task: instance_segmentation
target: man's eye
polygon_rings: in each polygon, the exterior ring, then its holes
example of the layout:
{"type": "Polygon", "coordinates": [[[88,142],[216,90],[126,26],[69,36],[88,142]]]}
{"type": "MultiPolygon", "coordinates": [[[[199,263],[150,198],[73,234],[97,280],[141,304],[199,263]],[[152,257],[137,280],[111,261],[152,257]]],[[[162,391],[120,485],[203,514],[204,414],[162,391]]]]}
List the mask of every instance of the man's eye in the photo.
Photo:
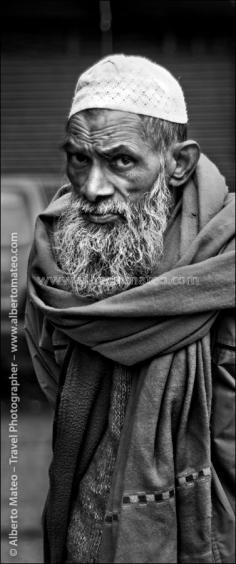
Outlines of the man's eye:
{"type": "Polygon", "coordinates": [[[134,161],[130,156],[126,155],[120,155],[113,159],[112,162],[114,166],[121,169],[125,169],[128,168],[134,164],[134,161]]]}
{"type": "Polygon", "coordinates": [[[74,153],[70,154],[69,152],[68,157],[68,158],[72,164],[76,164],[81,166],[85,166],[88,164],[88,160],[89,160],[86,156],[80,153],[74,153]]]}

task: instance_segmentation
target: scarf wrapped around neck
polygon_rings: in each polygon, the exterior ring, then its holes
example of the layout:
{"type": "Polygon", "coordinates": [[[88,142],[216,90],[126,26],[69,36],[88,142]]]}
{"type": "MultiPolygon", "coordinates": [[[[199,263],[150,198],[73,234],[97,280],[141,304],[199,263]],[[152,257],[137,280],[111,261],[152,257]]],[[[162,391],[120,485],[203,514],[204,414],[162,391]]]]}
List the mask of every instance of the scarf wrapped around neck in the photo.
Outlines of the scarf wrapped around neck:
{"type": "Polygon", "coordinates": [[[203,154],[193,177],[184,188],[182,197],[171,216],[165,236],[163,260],[150,281],[140,286],[96,302],[75,296],[60,287],[60,278],[63,274],[53,258],[49,234],[54,220],[67,204],[70,187],[62,188],[45,211],[39,216],[36,226],[34,243],[30,254],[28,278],[28,301],[26,313],[26,333],[32,355],[38,350],[43,361],[43,355],[53,355],[52,332],[59,332],[64,340],[73,344],[61,381],[55,420],[54,455],[50,470],[50,489],[45,513],[46,533],[46,562],[64,563],[66,535],[72,499],[77,485],[98,445],[106,425],[111,377],[115,362],[132,372],[133,384],[122,435],[105,520],[100,562],[212,562],[213,531],[212,518],[212,480],[210,442],[211,392],[211,328],[219,312],[234,306],[234,216],[233,195],[229,194],[224,179],[214,165],[203,154]],[[38,324],[38,342],[33,342],[31,327],[38,324]]]}

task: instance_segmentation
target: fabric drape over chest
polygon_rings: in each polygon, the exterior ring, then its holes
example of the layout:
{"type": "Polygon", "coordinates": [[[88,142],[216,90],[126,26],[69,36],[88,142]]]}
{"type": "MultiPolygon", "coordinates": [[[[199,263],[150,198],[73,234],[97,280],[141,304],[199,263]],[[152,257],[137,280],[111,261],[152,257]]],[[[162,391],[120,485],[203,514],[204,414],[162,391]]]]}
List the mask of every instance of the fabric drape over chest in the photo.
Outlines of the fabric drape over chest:
{"type": "Polygon", "coordinates": [[[71,340],[74,345],[67,369],[58,406],[54,456],[50,472],[50,490],[46,514],[49,562],[62,562],[73,487],[85,470],[103,432],[105,424],[103,402],[107,405],[109,394],[109,378],[113,362],[119,362],[133,372],[133,386],[123,432],[105,521],[104,540],[100,557],[102,562],[163,562],[163,553],[165,562],[193,562],[198,548],[198,562],[212,562],[212,513],[210,468],[211,360],[210,330],[218,312],[233,306],[234,260],[233,240],[234,230],[232,196],[228,194],[223,178],[206,157],[202,156],[195,175],[185,188],[182,198],[175,208],[166,233],[164,257],[152,279],[142,286],[97,302],[81,299],[60,288],[60,278],[63,274],[54,262],[50,246],[49,233],[53,221],[67,203],[69,188],[63,188],[49,207],[38,219],[34,244],[30,255],[28,288],[29,298],[26,315],[26,330],[33,355],[36,350],[45,361],[42,372],[53,354],[53,335],[59,332],[66,343],[71,340]],[[35,314],[38,319],[38,344],[31,330],[35,314]]]}

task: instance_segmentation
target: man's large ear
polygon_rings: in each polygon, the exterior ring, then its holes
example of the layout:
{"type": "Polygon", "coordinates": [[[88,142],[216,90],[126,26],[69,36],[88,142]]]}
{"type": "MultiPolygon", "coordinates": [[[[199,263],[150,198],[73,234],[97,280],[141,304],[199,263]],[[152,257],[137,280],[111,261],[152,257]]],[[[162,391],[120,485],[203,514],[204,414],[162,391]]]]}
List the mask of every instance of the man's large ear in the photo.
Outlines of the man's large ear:
{"type": "Polygon", "coordinates": [[[183,142],[175,144],[172,149],[170,168],[169,185],[173,187],[177,187],[183,185],[188,179],[192,174],[196,166],[200,156],[200,148],[196,141],[188,140],[183,142]]]}

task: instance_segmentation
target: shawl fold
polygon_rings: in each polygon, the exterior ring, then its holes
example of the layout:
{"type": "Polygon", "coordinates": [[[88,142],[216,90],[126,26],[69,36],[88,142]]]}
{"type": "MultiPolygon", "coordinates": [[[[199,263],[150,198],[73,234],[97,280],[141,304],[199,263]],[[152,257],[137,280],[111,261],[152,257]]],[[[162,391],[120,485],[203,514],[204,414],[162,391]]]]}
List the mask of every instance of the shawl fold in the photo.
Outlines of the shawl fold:
{"type": "Polygon", "coordinates": [[[109,401],[110,384],[114,363],[121,363],[131,372],[133,382],[106,515],[100,562],[194,562],[212,562],[213,539],[211,484],[210,426],[211,408],[211,347],[210,330],[218,313],[233,306],[234,264],[234,207],[223,178],[216,167],[202,154],[193,177],[184,188],[182,197],[171,216],[166,233],[163,259],[150,281],[141,286],[97,302],[74,296],[60,287],[61,271],[53,259],[49,235],[54,220],[66,206],[70,187],[63,187],[46,210],[39,216],[29,261],[26,333],[32,357],[38,359],[36,367],[40,379],[58,379],[59,370],[53,355],[53,335],[60,334],[61,343],[73,342],[71,355],[65,368],[58,398],[53,461],[50,470],[50,488],[45,515],[46,539],[46,561],[57,564],[66,560],[66,537],[72,500],[81,477],[86,470],[105,428],[109,401]]]}

